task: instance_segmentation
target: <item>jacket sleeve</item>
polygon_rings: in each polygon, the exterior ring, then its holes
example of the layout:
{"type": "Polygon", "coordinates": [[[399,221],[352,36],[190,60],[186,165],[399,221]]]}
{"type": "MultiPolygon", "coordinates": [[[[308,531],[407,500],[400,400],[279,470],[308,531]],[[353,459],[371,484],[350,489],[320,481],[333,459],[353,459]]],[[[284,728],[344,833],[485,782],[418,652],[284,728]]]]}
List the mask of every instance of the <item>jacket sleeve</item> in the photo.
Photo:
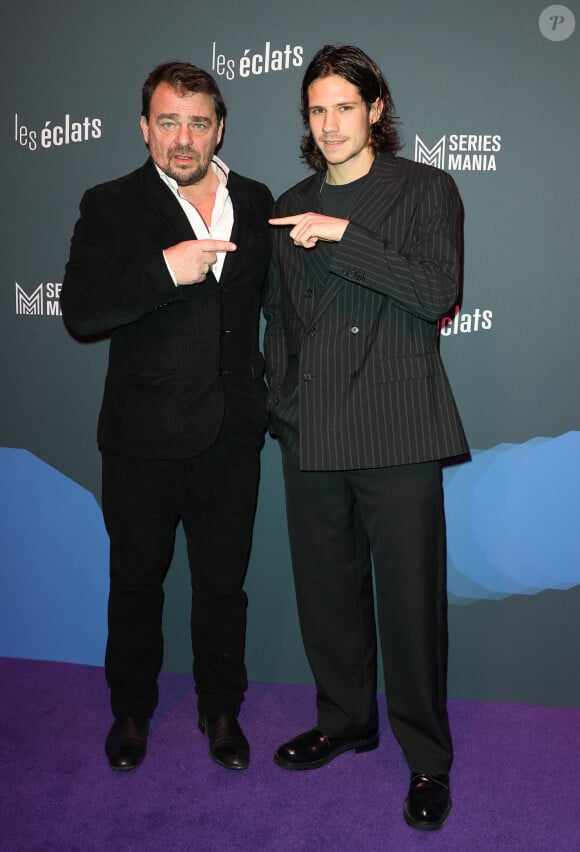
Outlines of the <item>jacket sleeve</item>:
{"type": "Polygon", "coordinates": [[[410,221],[410,228],[402,248],[391,246],[380,233],[374,233],[351,220],[341,241],[335,245],[329,271],[354,283],[371,289],[383,295],[400,308],[434,323],[447,313],[455,303],[458,296],[461,249],[462,208],[454,180],[444,172],[435,171],[413,210],[412,199],[404,198],[401,203],[410,207],[402,212],[410,221]]]}
{"type": "Polygon", "coordinates": [[[75,227],[61,292],[61,307],[65,324],[75,333],[81,335],[93,335],[112,331],[170,303],[184,300],[180,289],[174,286],[161,249],[145,244],[142,238],[127,239],[131,223],[122,222],[121,206],[100,187],[86,191],[80,205],[80,216],[75,227]]]}

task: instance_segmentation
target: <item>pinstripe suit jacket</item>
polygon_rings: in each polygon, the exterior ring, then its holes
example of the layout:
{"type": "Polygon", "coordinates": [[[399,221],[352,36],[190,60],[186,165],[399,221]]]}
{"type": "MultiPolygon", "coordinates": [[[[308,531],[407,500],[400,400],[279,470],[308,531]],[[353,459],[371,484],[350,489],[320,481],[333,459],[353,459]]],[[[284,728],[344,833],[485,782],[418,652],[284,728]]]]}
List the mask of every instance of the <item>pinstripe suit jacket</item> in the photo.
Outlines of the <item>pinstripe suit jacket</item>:
{"type": "MultiPolygon", "coordinates": [[[[345,470],[407,464],[451,457],[468,452],[466,439],[439,353],[437,321],[451,310],[457,299],[460,269],[461,205],[454,180],[442,171],[389,154],[377,156],[362,189],[355,200],[344,236],[329,252],[322,245],[310,250],[295,246],[288,236],[288,228],[274,228],[274,255],[264,299],[264,312],[267,322],[265,344],[271,430],[286,448],[299,455],[304,470],[345,470]]],[[[276,204],[276,217],[320,210],[320,192],[323,174],[316,174],[284,193],[276,204]]]]}

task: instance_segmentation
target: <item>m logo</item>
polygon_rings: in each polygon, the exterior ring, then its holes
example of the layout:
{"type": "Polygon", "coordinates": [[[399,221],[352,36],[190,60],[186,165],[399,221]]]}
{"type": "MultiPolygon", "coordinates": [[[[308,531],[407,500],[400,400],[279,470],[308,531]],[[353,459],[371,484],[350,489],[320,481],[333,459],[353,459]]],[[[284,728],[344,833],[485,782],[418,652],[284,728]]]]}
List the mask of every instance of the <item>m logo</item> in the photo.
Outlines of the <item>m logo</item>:
{"type": "Polygon", "coordinates": [[[43,287],[42,282],[30,296],[15,281],[16,314],[23,315],[43,315],[43,287]]]}
{"type": "Polygon", "coordinates": [[[415,161],[429,165],[441,169],[445,169],[445,155],[446,137],[442,136],[436,144],[432,148],[428,148],[423,142],[418,135],[416,135],[415,146],[415,161]]]}

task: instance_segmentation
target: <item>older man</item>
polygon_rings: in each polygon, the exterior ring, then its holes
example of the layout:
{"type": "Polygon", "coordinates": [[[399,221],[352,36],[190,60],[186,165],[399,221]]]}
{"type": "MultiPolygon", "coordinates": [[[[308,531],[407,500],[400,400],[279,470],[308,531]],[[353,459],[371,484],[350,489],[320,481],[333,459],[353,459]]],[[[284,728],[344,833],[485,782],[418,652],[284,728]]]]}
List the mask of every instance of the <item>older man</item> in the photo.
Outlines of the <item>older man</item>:
{"type": "Polygon", "coordinates": [[[265,425],[263,358],[258,347],[260,292],[271,256],[267,223],[273,200],[267,187],[233,173],[216,155],[224,130],[226,108],[214,78],[194,65],[170,62],[154,69],[143,85],[141,129],[151,157],[136,172],[89,190],[82,199],[60,300],[66,325],[78,336],[110,335],[109,365],[98,429],[103,475],[103,512],[110,539],[110,586],[106,675],[115,719],[104,745],[112,769],[133,770],[145,756],[149,722],[158,701],[157,680],[163,657],[162,615],[163,583],[172,555],[176,525],[182,521],[187,541],[192,590],[191,633],[200,730],[209,737],[210,756],[227,769],[245,769],[249,762],[249,745],[237,720],[247,683],[244,655],[247,599],[243,589],[255,510],[260,451],[265,425]]]}

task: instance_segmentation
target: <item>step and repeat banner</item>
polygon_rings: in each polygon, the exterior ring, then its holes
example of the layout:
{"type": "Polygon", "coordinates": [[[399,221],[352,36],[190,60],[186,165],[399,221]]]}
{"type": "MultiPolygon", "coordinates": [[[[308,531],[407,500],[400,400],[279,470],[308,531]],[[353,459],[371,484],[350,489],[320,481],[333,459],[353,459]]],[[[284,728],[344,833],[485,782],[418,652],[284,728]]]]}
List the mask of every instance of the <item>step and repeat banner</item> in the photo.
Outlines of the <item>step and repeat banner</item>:
{"type": "MultiPolygon", "coordinates": [[[[106,630],[108,545],[100,510],[100,460],[95,435],[107,358],[107,341],[80,344],[67,333],[60,314],[59,293],[79,201],[85,188],[132,171],[147,158],[139,127],[141,85],[151,68],[166,60],[190,61],[215,74],[229,110],[221,156],[234,170],[267,183],[275,196],[308,174],[300,158],[299,88],[306,65],[322,44],[356,43],[380,64],[391,87],[405,143],[400,155],[444,168],[456,179],[465,206],[464,277],[461,303],[441,324],[441,349],[472,448],[471,462],[445,468],[449,556],[450,644],[449,692],[454,697],[580,707],[580,532],[580,333],[580,155],[580,83],[579,2],[556,5],[524,0],[476,2],[296,0],[290,5],[247,0],[242,5],[218,0],[203,7],[188,0],[31,2],[10,5],[3,13],[1,64],[2,250],[0,260],[0,579],[0,655],[102,665],[106,630]]],[[[298,629],[285,520],[279,448],[269,437],[264,448],[260,496],[247,587],[250,600],[247,657],[251,679],[302,683],[310,680],[298,629]]],[[[166,586],[166,669],[190,670],[188,574],[183,536],[180,530],[166,586]]]]}

